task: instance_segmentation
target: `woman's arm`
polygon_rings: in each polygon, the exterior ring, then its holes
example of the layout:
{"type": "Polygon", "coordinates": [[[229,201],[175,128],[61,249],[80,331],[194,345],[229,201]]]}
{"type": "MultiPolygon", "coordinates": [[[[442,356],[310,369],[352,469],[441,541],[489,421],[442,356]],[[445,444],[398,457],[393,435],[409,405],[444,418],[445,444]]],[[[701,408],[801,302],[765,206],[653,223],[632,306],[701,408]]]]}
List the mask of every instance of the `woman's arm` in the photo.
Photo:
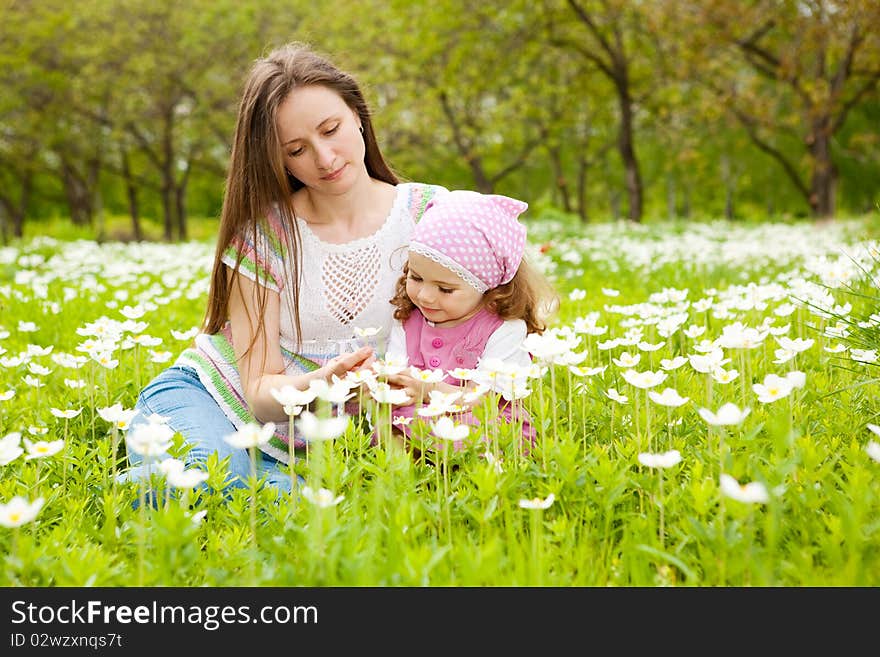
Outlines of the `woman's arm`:
{"type": "Polygon", "coordinates": [[[318,379],[330,379],[333,374],[342,378],[349,371],[362,365],[373,354],[370,346],[331,359],[327,364],[315,371],[299,375],[285,375],[280,345],[280,296],[278,292],[264,288],[245,276],[235,272],[232,279],[228,310],[231,324],[233,342],[246,403],[259,422],[282,422],[289,419],[281,404],[275,400],[270,391],[288,384],[302,390],[307,389],[311,381],[318,379]],[[266,304],[261,329],[257,313],[259,295],[266,293],[266,304]]]}

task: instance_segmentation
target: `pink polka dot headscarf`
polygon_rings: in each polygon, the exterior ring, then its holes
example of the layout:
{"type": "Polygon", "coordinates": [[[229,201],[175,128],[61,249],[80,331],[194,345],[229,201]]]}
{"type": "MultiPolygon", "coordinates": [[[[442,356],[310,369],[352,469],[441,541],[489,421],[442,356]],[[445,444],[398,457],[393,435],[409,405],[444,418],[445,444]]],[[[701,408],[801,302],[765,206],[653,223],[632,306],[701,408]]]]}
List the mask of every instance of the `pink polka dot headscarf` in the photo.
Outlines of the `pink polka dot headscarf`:
{"type": "Polygon", "coordinates": [[[509,282],[516,273],[524,253],[526,238],[526,227],[516,218],[529,207],[525,202],[500,195],[488,195],[466,190],[456,190],[435,196],[428,204],[411,237],[409,249],[432,260],[449,269],[481,293],[509,282]]]}

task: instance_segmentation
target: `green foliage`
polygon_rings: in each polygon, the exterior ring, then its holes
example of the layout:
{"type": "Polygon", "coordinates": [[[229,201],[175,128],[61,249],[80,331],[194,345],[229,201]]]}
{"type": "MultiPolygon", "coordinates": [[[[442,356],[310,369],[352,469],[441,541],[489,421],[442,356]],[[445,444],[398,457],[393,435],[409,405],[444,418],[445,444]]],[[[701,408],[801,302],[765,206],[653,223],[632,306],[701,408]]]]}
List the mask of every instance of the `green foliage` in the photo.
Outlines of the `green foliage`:
{"type": "MultiPolygon", "coordinates": [[[[530,383],[534,391],[525,401],[541,434],[530,456],[519,453],[516,428],[485,418],[489,440],[436,458],[437,466],[385,446],[370,447],[364,426],[354,426],[296,469],[302,476],[343,496],[338,505],[321,508],[301,495],[276,497],[270,489],[168,493],[159,474],[152,483],[156,505],[134,508],[142,489],[114,481],[112,468],[124,466],[124,450],[113,452],[113,429],[96,411],[117,402],[131,409],[139,389],[187,345],[170,334],[198,324],[212,255],[211,239],[179,245],[59,241],[39,236],[0,250],[0,396],[0,436],[19,431],[27,439],[65,439],[65,449],[50,457],[16,458],[1,467],[0,505],[17,496],[45,501],[35,520],[15,529],[0,526],[1,582],[9,586],[227,586],[232,585],[315,586],[877,586],[880,569],[880,464],[866,451],[878,413],[877,389],[865,381],[872,368],[825,350],[847,340],[826,335],[825,290],[839,307],[851,300],[853,329],[876,304],[874,241],[863,239],[875,217],[831,226],[716,222],[581,226],[577,217],[548,211],[529,233],[547,248],[535,261],[556,282],[563,304],[552,330],[577,336],[582,367],[606,367],[590,376],[558,364],[530,383]],[[89,328],[110,327],[124,305],[148,307],[139,335],[161,337],[162,345],[113,349],[119,364],[108,370],[89,357],[79,368],[61,364],[52,357],[83,354],[89,328]],[[724,385],[687,364],[666,371],[660,359],[693,355],[736,323],[781,329],[753,349],[724,348],[739,376],[724,385]],[[614,364],[624,350],[641,355],[637,370],[664,371],[667,385],[690,399],[680,408],[663,408],[624,378],[625,368],[614,364]],[[772,403],[757,402],[752,386],[766,376],[804,371],[806,384],[772,403]],[[729,498],[720,489],[720,472],[766,487],[768,502],[752,504],[729,498]],[[716,412],[724,401],[752,409],[741,425],[711,427],[697,414],[700,407],[716,412]],[[663,470],[642,465],[639,453],[679,450],[681,463],[663,470]],[[815,344],[780,364],[774,339],[813,338],[815,344]],[[688,319],[666,338],[657,319],[682,312],[688,319]],[[641,340],[613,347],[601,344],[639,329],[641,340]],[[83,409],[73,420],[56,419],[51,409],[83,409]],[[554,499],[544,510],[520,506],[553,493],[554,499]],[[53,346],[51,354],[26,357],[30,345],[53,346]],[[860,269],[839,250],[857,253],[865,246],[860,269]],[[612,386],[629,398],[624,404],[607,397],[612,386]],[[48,366],[50,375],[34,374],[29,365],[48,366]],[[37,389],[23,381],[37,375],[45,384],[37,389]],[[798,295],[814,302],[788,309],[798,295]],[[482,454],[495,448],[500,468],[482,454]],[[588,334],[589,316],[604,333],[588,334]],[[663,345],[656,351],[642,350],[637,342],[663,345]],[[685,335],[692,327],[705,327],[705,333],[685,335]],[[851,287],[830,285],[846,276],[851,287]]],[[[227,465],[213,457],[207,464],[209,488],[221,488],[227,465]]]]}

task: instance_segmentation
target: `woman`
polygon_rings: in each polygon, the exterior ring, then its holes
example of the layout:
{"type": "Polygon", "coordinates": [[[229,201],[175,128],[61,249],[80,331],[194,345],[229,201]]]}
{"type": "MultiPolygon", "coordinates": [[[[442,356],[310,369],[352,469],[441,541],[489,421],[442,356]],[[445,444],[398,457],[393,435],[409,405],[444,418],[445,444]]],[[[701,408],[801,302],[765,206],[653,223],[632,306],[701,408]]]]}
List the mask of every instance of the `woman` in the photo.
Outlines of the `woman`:
{"type": "MultiPolygon", "coordinates": [[[[251,469],[248,451],[228,445],[224,438],[249,422],[276,423],[276,432],[259,457],[258,475],[280,492],[290,491],[287,415],[270,392],[287,384],[305,390],[313,379],[340,376],[369,362],[373,352],[369,346],[335,357],[319,367],[302,350],[307,340],[353,338],[355,328],[381,327],[387,336],[392,320],[391,297],[400,274],[410,233],[433,195],[443,187],[400,182],[380,153],[365,99],[355,79],[301,44],[289,44],[256,61],[246,82],[238,115],[203,331],[174,364],[149,383],[139,396],[129,436],[154,415],[168,418],[167,423],[192,448],[183,459],[188,466],[204,467],[211,454],[230,459],[227,486],[245,486],[251,469]]],[[[140,455],[129,447],[129,458],[135,467],[126,475],[134,479],[149,472],[140,455]]],[[[294,434],[294,447],[305,447],[302,439],[294,434]]]]}

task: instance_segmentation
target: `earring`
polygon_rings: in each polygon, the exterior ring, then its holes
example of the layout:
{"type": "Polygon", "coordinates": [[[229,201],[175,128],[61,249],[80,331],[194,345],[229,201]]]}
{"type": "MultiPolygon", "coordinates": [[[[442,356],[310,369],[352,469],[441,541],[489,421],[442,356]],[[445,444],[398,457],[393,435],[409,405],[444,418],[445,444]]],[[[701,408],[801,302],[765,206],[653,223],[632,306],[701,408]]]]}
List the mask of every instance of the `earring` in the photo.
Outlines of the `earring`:
{"type": "Polygon", "coordinates": [[[362,123],[359,127],[359,132],[360,130],[361,134],[364,134],[364,128],[362,123]]]}

